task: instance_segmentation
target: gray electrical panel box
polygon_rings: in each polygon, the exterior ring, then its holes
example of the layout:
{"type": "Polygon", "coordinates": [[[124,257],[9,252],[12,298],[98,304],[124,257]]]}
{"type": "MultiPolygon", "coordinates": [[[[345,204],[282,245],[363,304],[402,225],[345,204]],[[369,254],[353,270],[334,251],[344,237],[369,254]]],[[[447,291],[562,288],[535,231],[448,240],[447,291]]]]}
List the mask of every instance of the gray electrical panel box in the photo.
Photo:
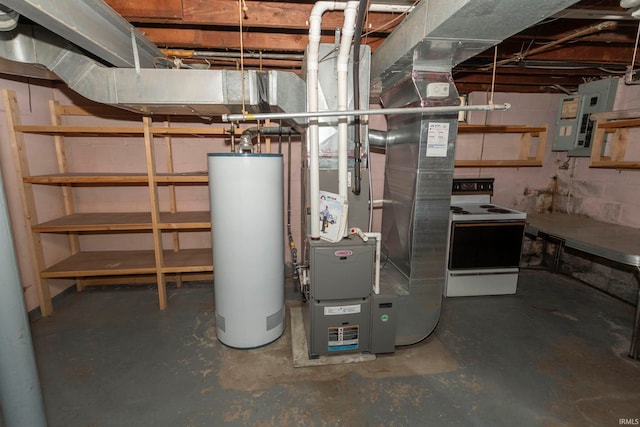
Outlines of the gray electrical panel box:
{"type": "Polygon", "coordinates": [[[589,118],[592,113],[609,111],[613,108],[618,82],[618,78],[609,78],[581,84],[576,95],[568,95],[561,98],[556,125],[556,134],[553,146],[553,151],[568,151],[568,156],[587,157],[591,155],[591,151],[596,123],[589,118]]]}

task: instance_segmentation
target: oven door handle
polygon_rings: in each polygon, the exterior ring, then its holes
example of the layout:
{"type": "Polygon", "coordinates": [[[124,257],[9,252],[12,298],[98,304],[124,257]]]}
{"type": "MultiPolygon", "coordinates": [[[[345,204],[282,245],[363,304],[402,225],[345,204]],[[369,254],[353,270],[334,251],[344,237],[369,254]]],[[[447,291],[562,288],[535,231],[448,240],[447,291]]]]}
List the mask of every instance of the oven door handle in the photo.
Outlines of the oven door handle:
{"type": "Polygon", "coordinates": [[[483,272],[474,271],[476,272],[449,272],[449,275],[457,277],[462,276],[475,276],[494,275],[498,275],[517,274],[519,270],[518,268],[513,268],[508,271],[497,271],[490,269],[486,269],[489,271],[483,272]]]}
{"type": "Polygon", "coordinates": [[[500,226],[509,226],[520,225],[525,226],[525,221],[521,220],[498,220],[496,221],[492,221],[462,222],[455,221],[453,222],[456,227],[476,227],[489,226],[493,227],[500,226]]]}

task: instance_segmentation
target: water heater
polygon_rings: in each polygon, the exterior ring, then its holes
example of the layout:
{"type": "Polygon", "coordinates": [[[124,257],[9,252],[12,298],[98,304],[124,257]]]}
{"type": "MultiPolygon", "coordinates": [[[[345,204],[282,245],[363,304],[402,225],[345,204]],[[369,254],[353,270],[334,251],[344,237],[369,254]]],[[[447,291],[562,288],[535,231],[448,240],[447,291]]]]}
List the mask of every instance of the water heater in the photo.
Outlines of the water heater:
{"type": "Polygon", "coordinates": [[[225,345],[236,348],[253,348],[268,344],[280,337],[284,331],[285,308],[284,300],[284,224],[283,173],[283,158],[281,154],[212,153],[208,155],[208,162],[214,269],[215,312],[217,337],[225,345]]]}

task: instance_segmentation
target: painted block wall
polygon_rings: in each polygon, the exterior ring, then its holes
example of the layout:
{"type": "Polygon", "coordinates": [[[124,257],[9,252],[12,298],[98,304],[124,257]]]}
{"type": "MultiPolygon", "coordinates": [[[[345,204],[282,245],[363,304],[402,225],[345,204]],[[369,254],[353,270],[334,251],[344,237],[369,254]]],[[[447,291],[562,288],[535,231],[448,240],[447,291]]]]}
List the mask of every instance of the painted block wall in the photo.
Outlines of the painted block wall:
{"type": "MultiPolygon", "coordinates": [[[[568,157],[567,152],[555,152],[551,150],[560,95],[540,94],[496,93],[494,99],[495,104],[507,102],[513,106],[508,112],[469,112],[468,123],[499,125],[549,125],[547,146],[542,167],[523,168],[456,168],[456,176],[485,177],[496,177],[493,202],[528,212],[544,212],[550,210],[554,176],[558,178],[558,196],[555,205],[555,211],[587,216],[601,221],[640,228],[640,197],[636,196],[640,183],[640,171],[634,170],[621,171],[608,169],[589,168],[589,157],[568,157]]],[[[466,135],[459,136],[456,155],[456,159],[478,159],[481,153],[485,159],[517,158],[518,136],[502,135],[466,135]]],[[[620,80],[614,110],[640,108],[640,86],[627,86],[620,80]]],[[[637,144],[640,129],[632,129],[626,159],[637,161],[640,157],[640,144],[637,144]]],[[[476,105],[488,102],[489,96],[485,93],[472,93],[469,102],[476,105]]]]}
{"type": "MultiPolygon", "coordinates": [[[[10,142],[4,104],[3,102],[0,106],[0,162],[10,218],[12,225],[14,244],[27,307],[30,310],[37,306],[36,278],[29,246],[28,224],[24,214],[18,189],[21,184],[18,178],[10,142]]],[[[54,97],[55,90],[52,84],[42,81],[33,81],[26,78],[16,77],[0,79],[0,89],[15,90],[20,108],[20,118],[23,125],[49,123],[49,108],[46,101],[54,97]]],[[[51,163],[48,159],[55,159],[55,147],[48,136],[34,136],[32,142],[27,148],[27,153],[30,159],[30,169],[36,173],[56,173],[56,162],[51,163]]],[[[43,186],[33,189],[40,208],[46,207],[38,218],[39,221],[46,221],[62,214],[64,210],[59,193],[59,189],[43,186]]],[[[51,235],[43,237],[43,244],[46,254],[46,261],[53,263],[65,257],[60,253],[68,249],[68,240],[62,236],[51,235]]],[[[52,293],[57,294],[70,285],[70,281],[55,281],[52,285],[52,293]]]]}
{"type": "MultiPolygon", "coordinates": [[[[140,137],[65,137],[68,164],[71,172],[145,172],[144,140],[140,137]]],[[[3,110],[0,119],[0,137],[2,141],[0,157],[24,289],[27,308],[31,310],[39,306],[35,289],[35,275],[28,244],[30,238],[18,189],[19,182],[7,131],[6,117],[3,110]]],[[[88,101],[70,91],[63,85],[57,86],[47,82],[8,78],[0,80],[0,87],[16,91],[22,124],[50,125],[49,100],[55,100],[62,104],[86,105],[88,101]]],[[[112,187],[102,186],[74,187],[73,195],[76,212],[128,212],[149,210],[149,193],[147,187],[129,186],[112,187]]],[[[172,137],[172,152],[175,172],[207,171],[207,152],[229,152],[231,146],[222,138],[186,138],[172,137]]],[[[153,249],[152,233],[85,234],[80,236],[81,250],[118,250],[153,249]]],[[[32,174],[57,173],[57,165],[52,136],[25,134],[32,174]]],[[[300,246],[300,168],[301,148],[300,139],[293,136],[291,152],[292,175],[291,208],[292,230],[296,243],[300,246]]],[[[38,223],[65,215],[60,187],[35,185],[34,189],[38,213],[38,223]]],[[[206,185],[192,186],[175,186],[178,211],[209,210],[209,193],[206,185]]],[[[46,266],[51,265],[67,257],[71,253],[67,236],[43,233],[41,236],[44,248],[46,266]]],[[[81,116],[64,116],[62,125],[141,126],[141,120],[119,120],[81,116]]],[[[211,247],[211,233],[207,231],[180,232],[180,248],[211,247]]],[[[164,138],[155,138],[156,168],[159,174],[168,170],[164,138]]],[[[50,280],[52,297],[74,284],[69,280],[50,280]]],[[[272,153],[282,149],[286,176],[287,172],[287,137],[279,148],[278,138],[272,138],[272,153]]],[[[158,190],[161,210],[169,210],[169,189],[161,185],[158,190]]],[[[168,249],[172,247],[172,232],[163,234],[163,246],[168,249]]],[[[206,123],[183,123],[175,126],[208,127],[206,123]]],[[[290,260],[289,250],[285,250],[283,235],[283,248],[288,264],[290,260]]],[[[256,221],[263,220],[256,211],[256,221]]],[[[250,254],[251,245],[249,241],[246,248],[250,254]]],[[[248,124],[243,127],[250,127],[256,124],[248,124]]],[[[153,126],[163,126],[161,122],[153,126]]]]}
{"type": "MultiPolygon", "coordinates": [[[[474,112],[469,114],[469,123],[482,124],[536,126],[549,123],[549,134],[542,167],[524,168],[456,168],[456,176],[495,177],[493,202],[528,212],[546,213],[551,210],[554,176],[558,181],[558,191],[554,208],[558,212],[581,215],[605,222],[636,228],[640,227],[640,198],[637,193],[640,186],[640,171],[589,168],[590,159],[583,157],[569,157],[566,152],[552,152],[556,117],[560,96],[548,94],[520,94],[498,93],[495,97],[495,103],[510,102],[513,108],[506,112],[474,112]]],[[[635,305],[638,285],[637,275],[632,269],[574,251],[563,251],[558,270],[635,305]]],[[[478,159],[481,153],[485,159],[515,158],[518,137],[484,135],[459,135],[456,158],[478,159]]],[[[524,239],[523,259],[524,265],[538,265],[551,262],[555,245],[524,239]]],[[[627,86],[620,80],[613,110],[640,108],[640,86],[627,86]]],[[[640,157],[640,129],[630,129],[629,144],[625,159],[638,161],[640,157]]],[[[490,97],[484,93],[474,93],[469,97],[472,104],[486,103],[490,97]]]]}
{"type": "MultiPolygon", "coordinates": [[[[559,197],[555,207],[557,211],[586,215],[597,219],[634,227],[640,227],[640,198],[636,197],[640,172],[590,169],[587,158],[568,158],[565,152],[551,152],[559,95],[497,93],[493,102],[512,104],[512,109],[505,112],[472,112],[468,114],[468,122],[478,124],[518,124],[535,126],[545,123],[549,124],[549,135],[543,168],[457,168],[455,174],[459,177],[496,177],[494,203],[530,212],[542,212],[550,208],[553,177],[559,177],[559,197]]],[[[93,138],[88,142],[80,138],[66,138],[69,148],[69,162],[77,171],[102,170],[139,172],[144,166],[144,148],[140,138],[93,138]]],[[[27,228],[18,191],[18,184],[3,110],[0,119],[0,162],[6,189],[27,305],[29,311],[38,305],[34,285],[34,274],[29,253],[27,228]]],[[[16,78],[0,80],[0,87],[17,91],[22,123],[27,124],[46,124],[50,123],[48,101],[53,98],[62,103],[85,103],[82,99],[63,87],[59,88],[49,83],[16,78]]],[[[148,210],[148,190],[143,187],[112,188],[104,187],[85,187],[74,192],[77,211],[117,211],[148,210]]],[[[488,159],[515,158],[518,152],[518,139],[493,135],[460,135],[455,156],[459,159],[488,159]]],[[[229,151],[228,145],[221,138],[172,138],[175,172],[206,170],[206,153],[229,151]]],[[[86,250],[124,249],[148,249],[152,247],[151,236],[139,233],[134,236],[110,235],[83,236],[81,243],[86,250]]],[[[29,154],[34,172],[39,173],[55,172],[56,168],[52,137],[28,135],[29,154]]],[[[294,142],[292,149],[292,179],[291,212],[293,234],[299,249],[302,244],[300,237],[300,162],[302,155],[299,142],[294,142]]],[[[64,214],[59,187],[37,186],[36,192],[41,222],[64,214]]],[[[208,210],[208,192],[206,186],[196,187],[178,187],[176,191],[180,210],[208,210]]],[[[67,256],[69,249],[66,237],[44,234],[42,238],[49,265],[67,256]]],[[[384,155],[373,153],[371,157],[374,199],[382,199],[384,175],[384,155]]],[[[639,87],[620,86],[615,109],[640,108],[639,87]]],[[[211,234],[206,232],[181,233],[181,247],[209,247],[211,234]]],[[[114,124],[114,122],[83,117],[67,117],[65,124],[114,124]]],[[[166,171],[166,159],[163,155],[163,141],[157,138],[157,171],[166,171]]],[[[52,281],[53,296],[73,284],[69,281],[52,281]]],[[[488,94],[474,93],[469,97],[472,104],[487,104],[488,94]]],[[[381,116],[371,116],[371,128],[385,130],[385,123],[381,116]]],[[[373,230],[380,231],[381,209],[375,209],[373,230]]],[[[161,207],[168,208],[167,188],[160,188],[161,207]]],[[[633,160],[640,157],[638,144],[631,144],[629,154],[633,160]]],[[[171,246],[171,234],[166,233],[164,243],[167,248],[171,246]]],[[[286,175],[286,140],[283,149],[286,175]]],[[[286,262],[290,263],[289,251],[285,250],[286,262]]]]}

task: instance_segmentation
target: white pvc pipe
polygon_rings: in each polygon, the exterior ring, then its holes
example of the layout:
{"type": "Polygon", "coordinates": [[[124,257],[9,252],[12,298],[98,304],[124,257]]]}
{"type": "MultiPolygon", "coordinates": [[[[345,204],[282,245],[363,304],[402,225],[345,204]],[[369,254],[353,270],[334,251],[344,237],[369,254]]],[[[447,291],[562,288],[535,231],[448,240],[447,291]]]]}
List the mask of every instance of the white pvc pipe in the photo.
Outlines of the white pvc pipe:
{"type": "MultiPolygon", "coordinates": [[[[309,43],[307,59],[307,111],[311,113],[317,112],[318,108],[318,73],[319,51],[322,16],[326,11],[335,9],[336,2],[318,1],[313,8],[309,20],[309,43]]],[[[309,166],[309,191],[311,216],[310,223],[310,235],[311,239],[320,239],[319,176],[319,140],[318,119],[309,120],[307,140],[309,144],[310,155],[309,166]]]]}
{"type": "Polygon", "coordinates": [[[376,295],[380,293],[380,269],[381,247],[381,232],[367,232],[363,234],[369,238],[376,238],[375,261],[375,275],[374,282],[373,291],[376,295]]]}
{"type": "MultiPolygon", "coordinates": [[[[338,111],[347,111],[348,107],[348,69],[351,46],[355,30],[355,23],[357,16],[359,1],[349,1],[344,12],[344,20],[340,47],[336,66],[338,85],[338,111]]],[[[348,187],[347,183],[348,163],[348,116],[340,116],[338,124],[338,192],[342,200],[346,202],[348,199],[348,187]]]]}
{"type": "MultiPolygon", "coordinates": [[[[309,45],[307,59],[307,112],[314,113],[318,111],[318,66],[322,16],[326,11],[335,10],[344,10],[347,6],[347,2],[319,1],[313,6],[309,21],[309,45]]],[[[309,163],[309,187],[311,215],[311,239],[320,239],[319,200],[319,136],[317,120],[309,120],[307,139],[309,143],[310,158],[309,163]]],[[[379,12],[399,13],[410,10],[413,6],[374,4],[368,10],[379,12]]],[[[309,116],[316,118],[320,116],[309,116]]]]}
{"type": "Polygon", "coordinates": [[[380,269],[381,247],[381,232],[363,232],[360,228],[356,227],[352,227],[349,231],[350,234],[356,234],[366,243],[370,237],[376,239],[375,258],[375,271],[374,280],[373,291],[376,295],[380,293],[380,269]]]}

